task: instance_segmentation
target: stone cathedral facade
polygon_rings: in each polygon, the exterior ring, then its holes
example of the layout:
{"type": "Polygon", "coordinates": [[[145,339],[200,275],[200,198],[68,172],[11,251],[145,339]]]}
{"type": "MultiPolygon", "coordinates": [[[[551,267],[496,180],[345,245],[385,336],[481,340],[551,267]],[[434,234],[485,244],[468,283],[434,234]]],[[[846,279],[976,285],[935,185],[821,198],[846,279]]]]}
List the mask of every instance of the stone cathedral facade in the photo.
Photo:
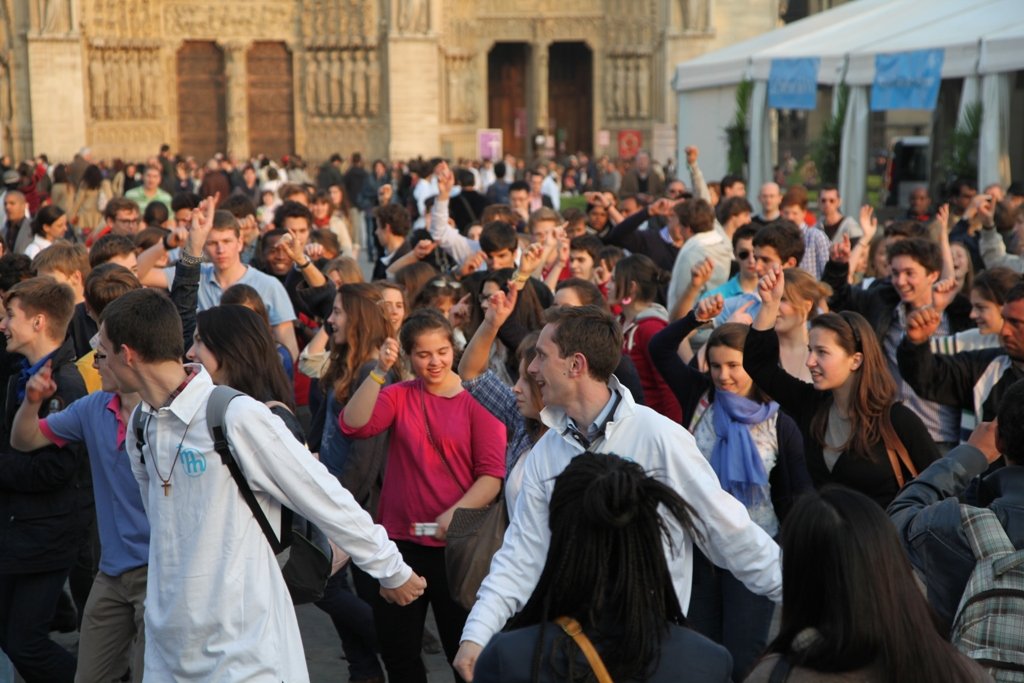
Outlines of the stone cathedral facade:
{"type": "Polygon", "coordinates": [[[779,0],[0,0],[0,151],[19,159],[46,152],[52,160],[69,159],[80,147],[89,146],[97,158],[145,159],[163,142],[200,159],[222,151],[241,158],[261,152],[277,157],[296,152],[315,162],[336,151],[397,158],[419,155],[477,156],[478,129],[501,129],[505,151],[531,157],[542,134],[549,149],[616,154],[619,132],[639,135],[644,147],[674,149],[675,98],[670,85],[675,63],[769,30],[779,24],[779,0]]]}

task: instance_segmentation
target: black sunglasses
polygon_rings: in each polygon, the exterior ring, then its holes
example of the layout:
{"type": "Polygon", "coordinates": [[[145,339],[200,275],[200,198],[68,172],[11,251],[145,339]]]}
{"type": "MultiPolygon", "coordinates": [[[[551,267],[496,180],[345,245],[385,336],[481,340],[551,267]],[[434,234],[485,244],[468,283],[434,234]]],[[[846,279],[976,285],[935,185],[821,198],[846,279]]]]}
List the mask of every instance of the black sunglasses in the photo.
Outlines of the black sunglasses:
{"type": "Polygon", "coordinates": [[[736,255],[738,260],[743,261],[747,260],[751,256],[752,252],[747,250],[740,250],[736,255]]]}

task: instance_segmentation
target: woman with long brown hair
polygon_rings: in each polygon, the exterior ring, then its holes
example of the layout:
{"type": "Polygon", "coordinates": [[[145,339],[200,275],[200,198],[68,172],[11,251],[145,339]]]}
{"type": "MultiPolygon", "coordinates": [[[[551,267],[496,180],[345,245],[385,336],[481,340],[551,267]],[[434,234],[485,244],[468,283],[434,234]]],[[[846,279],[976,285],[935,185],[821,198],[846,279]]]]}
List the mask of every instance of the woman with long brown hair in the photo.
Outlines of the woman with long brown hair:
{"type": "Polygon", "coordinates": [[[811,377],[810,384],[790,375],[779,363],[779,342],[775,326],[785,286],[783,271],[775,266],[761,279],[758,292],[763,302],[744,345],[743,367],[759,387],[768,394],[796,421],[804,438],[807,466],[816,487],[837,482],[866,494],[883,506],[888,504],[902,485],[938,457],[937,449],[921,419],[898,400],[897,387],[871,325],[859,314],[850,312],[822,314],[810,321],[808,367],[811,377]]]}

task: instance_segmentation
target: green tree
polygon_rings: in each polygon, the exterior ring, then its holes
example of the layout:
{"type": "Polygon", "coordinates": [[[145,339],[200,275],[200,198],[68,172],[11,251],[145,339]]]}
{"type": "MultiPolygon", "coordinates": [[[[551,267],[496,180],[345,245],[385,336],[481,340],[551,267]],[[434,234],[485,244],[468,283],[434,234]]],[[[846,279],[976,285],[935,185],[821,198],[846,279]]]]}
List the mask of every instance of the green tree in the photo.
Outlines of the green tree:
{"type": "Polygon", "coordinates": [[[844,83],[838,85],[837,104],[836,113],[824,123],[821,135],[813,144],[811,155],[815,163],[821,183],[838,184],[841,151],[842,135],[849,95],[849,87],[844,83]]]}
{"type": "Polygon", "coordinates": [[[751,97],[753,89],[753,81],[745,80],[738,84],[736,91],[736,109],[733,122],[725,128],[728,151],[728,170],[730,174],[743,176],[748,162],[749,152],[749,139],[748,119],[751,97]]]}
{"type": "Polygon", "coordinates": [[[982,107],[980,102],[975,102],[967,107],[962,121],[958,123],[948,138],[948,149],[945,156],[944,164],[948,175],[953,178],[962,179],[976,180],[978,175],[977,162],[978,146],[982,114],[982,107]]]}

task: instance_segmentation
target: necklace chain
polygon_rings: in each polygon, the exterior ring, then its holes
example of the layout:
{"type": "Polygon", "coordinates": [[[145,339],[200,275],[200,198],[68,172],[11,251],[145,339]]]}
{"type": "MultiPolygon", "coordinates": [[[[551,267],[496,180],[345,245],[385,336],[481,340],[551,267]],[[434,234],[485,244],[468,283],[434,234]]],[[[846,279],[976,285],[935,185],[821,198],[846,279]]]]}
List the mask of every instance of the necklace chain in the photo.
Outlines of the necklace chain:
{"type": "Polygon", "coordinates": [[[166,480],[161,474],[158,467],[157,460],[152,444],[154,443],[149,437],[149,431],[150,425],[153,419],[152,413],[147,420],[145,428],[146,430],[147,441],[150,445],[151,456],[155,473],[160,480],[164,493],[164,497],[169,496],[171,487],[171,478],[177,463],[180,459],[180,455],[183,444],[192,423],[191,419],[186,425],[185,429],[177,447],[168,476],[166,480]]]}

